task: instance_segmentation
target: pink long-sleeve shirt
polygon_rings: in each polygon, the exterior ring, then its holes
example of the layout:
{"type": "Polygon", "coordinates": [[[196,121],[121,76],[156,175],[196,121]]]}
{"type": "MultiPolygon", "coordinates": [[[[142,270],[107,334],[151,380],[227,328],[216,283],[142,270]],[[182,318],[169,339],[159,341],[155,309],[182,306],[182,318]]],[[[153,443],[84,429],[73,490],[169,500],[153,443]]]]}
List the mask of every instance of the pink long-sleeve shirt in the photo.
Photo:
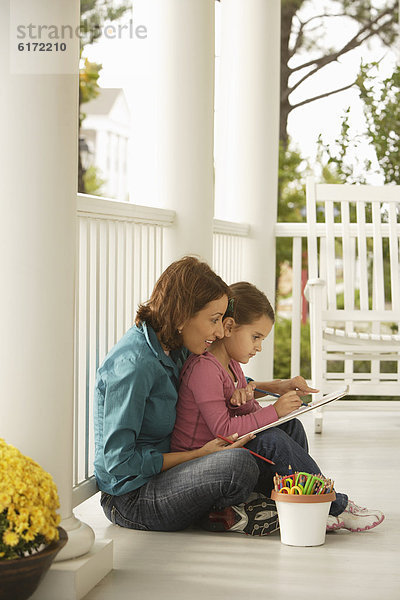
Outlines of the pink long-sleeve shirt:
{"type": "Polygon", "coordinates": [[[263,407],[254,399],[238,407],[230,406],[230,400],[236,388],[246,388],[247,382],[239,363],[231,359],[229,365],[237,380],[236,385],[228,373],[211,352],[200,355],[191,355],[184,364],[181,373],[176,420],[171,441],[171,451],[182,451],[196,449],[202,446],[219,435],[228,436],[238,432],[239,436],[277,420],[278,416],[273,405],[263,407]]]}

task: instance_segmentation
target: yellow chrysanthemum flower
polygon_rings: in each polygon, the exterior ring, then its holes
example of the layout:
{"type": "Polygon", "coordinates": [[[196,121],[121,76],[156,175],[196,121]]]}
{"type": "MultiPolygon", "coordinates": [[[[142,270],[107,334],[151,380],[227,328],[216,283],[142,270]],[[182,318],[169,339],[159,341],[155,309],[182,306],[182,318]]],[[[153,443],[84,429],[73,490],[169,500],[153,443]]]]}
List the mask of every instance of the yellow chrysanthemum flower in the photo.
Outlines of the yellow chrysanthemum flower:
{"type": "Polygon", "coordinates": [[[17,449],[0,439],[0,527],[4,532],[0,539],[0,559],[14,558],[27,551],[29,552],[39,547],[43,542],[48,543],[58,538],[57,526],[60,521],[60,516],[56,513],[59,503],[57,489],[53,480],[49,473],[45,472],[34,460],[21,454],[17,449]],[[17,545],[19,550],[13,550],[17,545]]]}
{"type": "Polygon", "coordinates": [[[21,537],[26,541],[29,542],[34,540],[37,534],[30,531],[25,532],[27,533],[22,533],[21,537]]]}
{"type": "Polygon", "coordinates": [[[3,543],[8,546],[13,547],[17,545],[19,541],[19,536],[13,531],[8,530],[3,533],[3,543]]]}

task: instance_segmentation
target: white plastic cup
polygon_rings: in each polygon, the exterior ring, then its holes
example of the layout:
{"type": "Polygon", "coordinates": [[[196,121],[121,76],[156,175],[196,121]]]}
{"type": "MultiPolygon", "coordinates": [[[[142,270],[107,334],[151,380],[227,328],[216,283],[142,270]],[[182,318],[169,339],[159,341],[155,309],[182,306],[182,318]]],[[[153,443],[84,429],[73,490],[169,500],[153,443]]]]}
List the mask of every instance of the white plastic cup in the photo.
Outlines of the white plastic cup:
{"type": "Polygon", "coordinates": [[[335,491],[328,494],[312,495],[297,495],[277,493],[274,489],[271,494],[271,497],[276,503],[279,518],[281,541],[284,544],[294,546],[316,546],[324,544],[325,540],[327,520],[331,503],[336,497],[335,491]]]}

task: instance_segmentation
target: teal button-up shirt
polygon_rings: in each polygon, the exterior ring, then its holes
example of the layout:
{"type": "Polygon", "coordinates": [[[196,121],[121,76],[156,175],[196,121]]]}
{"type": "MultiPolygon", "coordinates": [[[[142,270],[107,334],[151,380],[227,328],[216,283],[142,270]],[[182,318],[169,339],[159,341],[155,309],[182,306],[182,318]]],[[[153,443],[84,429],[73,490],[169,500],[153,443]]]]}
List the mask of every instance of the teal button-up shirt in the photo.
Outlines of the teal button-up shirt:
{"type": "Polygon", "coordinates": [[[97,372],[94,402],[95,464],[95,474],[100,490],[113,495],[120,495],[139,488],[153,476],[161,471],[163,463],[163,453],[170,452],[170,438],[175,423],[178,381],[180,370],[189,352],[185,349],[171,352],[169,356],[165,354],[152,327],[143,322],[141,325],[132,327],[112,349],[97,372]]]}

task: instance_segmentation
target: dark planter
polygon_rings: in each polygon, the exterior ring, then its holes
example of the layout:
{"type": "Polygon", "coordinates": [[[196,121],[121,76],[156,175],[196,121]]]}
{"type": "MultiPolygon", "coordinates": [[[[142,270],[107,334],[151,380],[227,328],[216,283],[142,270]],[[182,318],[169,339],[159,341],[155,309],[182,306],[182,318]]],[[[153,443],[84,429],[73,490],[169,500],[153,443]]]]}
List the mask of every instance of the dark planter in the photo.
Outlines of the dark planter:
{"type": "Polygon", "coordinates": [[[0,560],[0,600],[26,600],[33,594],[57,554],[67,542],[68,538],[67,534],[64,529],[59,527],[59,540],[53,542],[40,552],[27,557],[9,560],[0,560]]]}

